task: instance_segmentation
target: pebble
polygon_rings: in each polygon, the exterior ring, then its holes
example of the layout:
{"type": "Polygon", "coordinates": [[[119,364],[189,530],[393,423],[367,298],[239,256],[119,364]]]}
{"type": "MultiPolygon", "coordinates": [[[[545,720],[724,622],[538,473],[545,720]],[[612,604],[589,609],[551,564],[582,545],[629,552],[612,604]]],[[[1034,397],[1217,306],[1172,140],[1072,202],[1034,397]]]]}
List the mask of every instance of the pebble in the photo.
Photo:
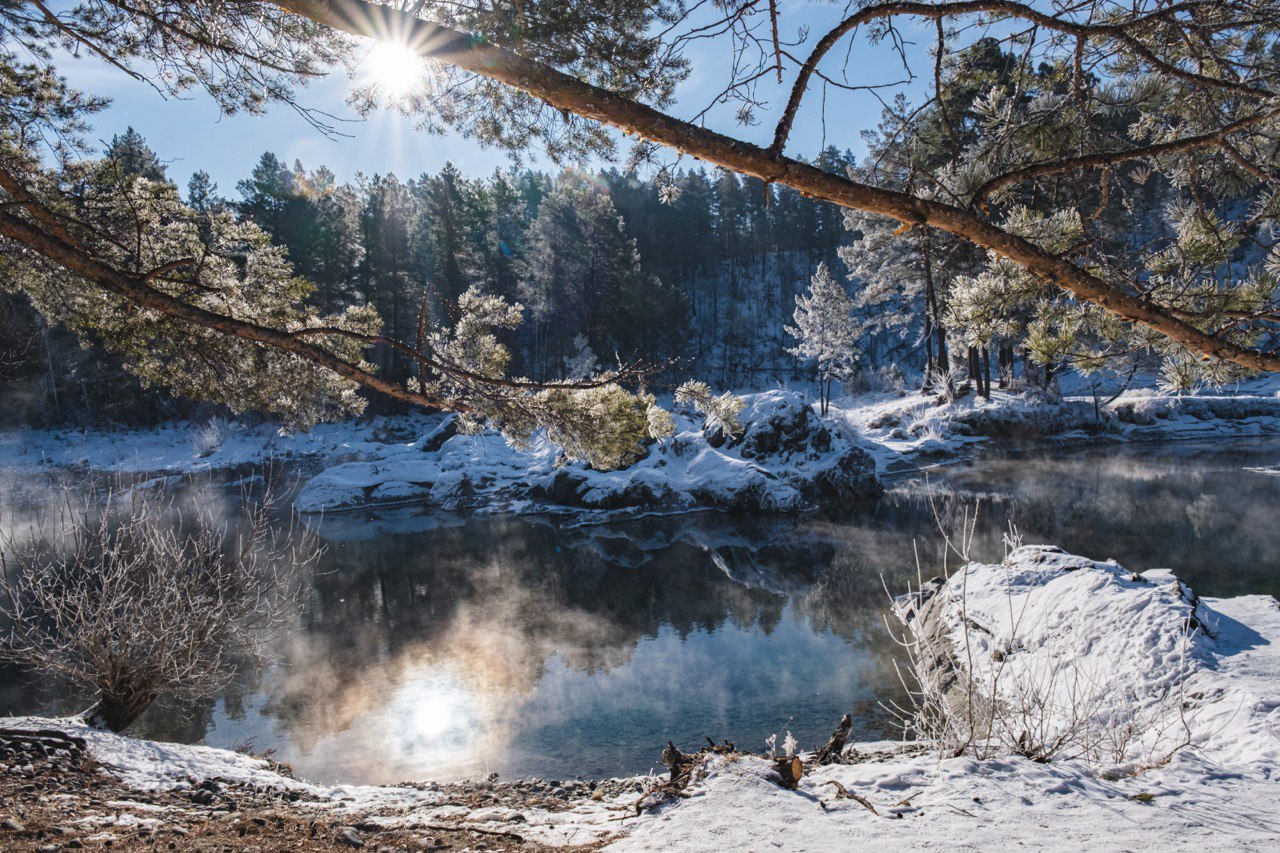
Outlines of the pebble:
{"type": "Polygon", "coordinates": [[[356,830],[352,827],[343,827],[339,833],[339,838],[351,847],[360,848],[364,846],[364,841],[356,830]]]}
{"type": "Polygon", "coordinates": [[[7,818],[0,822],[0,828],[10,831],[17,832],[21,832],[25,831],[24,825],[11,818],[7,818]]]}

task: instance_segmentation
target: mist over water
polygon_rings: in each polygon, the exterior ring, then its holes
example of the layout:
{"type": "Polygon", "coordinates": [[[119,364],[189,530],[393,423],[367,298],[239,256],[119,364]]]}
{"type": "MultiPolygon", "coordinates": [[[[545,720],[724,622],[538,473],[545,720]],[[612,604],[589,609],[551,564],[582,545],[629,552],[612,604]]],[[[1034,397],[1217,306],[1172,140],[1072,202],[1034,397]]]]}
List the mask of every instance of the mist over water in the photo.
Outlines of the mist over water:
{"type": "MultiPolygon", "coordinates": [[[[1275,536],[1280,478],[1247,469],[1280,466],[1280,440],[1252,440],[994,456],[893,483],[882,499],[846,517],[748,518],[700,514],[611,525],[579,526],[542,517],[477,519],[407,509],[335,515],[312,522],[329,549],[303,589],[296,627],[278,640],[279,663],[264,672],[246,672],[225,696],[182,707],[158,704],[133,728],[137,735],[267,751],[308,779],[355,783],[480,776],[596,777],[643,772],[655,766],[668,738],[691,750],[709,736],[759,750],[767,736],[791,730],[806,748],[824,741],[843,713],[853,713],[856,738],[893,737],[897,724],[880,705],[903,698],[894,665],[898,651],[885,626],[886,587],[897,592],[916,580],[916,550],[926,578],[940,571],[942,548],[934,517],[951,524],[977,506],[975,558],[998,560],[1011,522],[1027,543],[1048,542],[1097,559],[1112,557],[1134,570],[1170,566],[1204,596],[1280,592],[1280,540],[1275,536]]],[[[0,714],[77,711],[88,702],[13,668],[0,669],[0,714]]],[[[234,503],[230,490],[207,484],[199,498],[234,503]]],[[[12,494],[40,495],[29,482],[12,494]]],[[[22,518],[10,510],[0,525],[22,518]]]]}

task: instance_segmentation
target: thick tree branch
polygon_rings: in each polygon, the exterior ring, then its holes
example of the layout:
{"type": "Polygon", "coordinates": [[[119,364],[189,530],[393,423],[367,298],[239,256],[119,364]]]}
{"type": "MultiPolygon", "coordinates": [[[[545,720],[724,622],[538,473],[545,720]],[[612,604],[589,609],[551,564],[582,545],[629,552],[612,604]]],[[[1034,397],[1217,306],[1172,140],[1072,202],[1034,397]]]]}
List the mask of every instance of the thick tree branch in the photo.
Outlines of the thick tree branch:
{"type": "Polygon", "coordinates": [[[146,277],[123,272],[95,258],[88,252],[63,240],[41,227],[6,212],[0,212],[0,236],[10,239],[79,276],[139,307],[229,336],[266,345],[293,354],[350,380],[400,401],[429,408],[444,407],[457,411],[467,411],[467,407],[451,402],[447,404],[384,379],[290,333],[208,311],[157,290],[146,283],[146,277]]]}
{"type": "Polygon", "coordinates": [[[820,62],[844,37],[863,24],[896,16],[909,16],[942,21],[948,18],[985,13],[1001,14],[1022,19],[1051,31],[1086,39],[1095,37],[1113,39],[1122,43],[1154,68],[1186,81],[1260,99],[1273,98],[1275,93],[1244,83],[1189,71],[1162,59],[1131,34],[1127,28],[1144,26],[1158,20],[1167,20],[1182,11],[1191,11],[1200,3],[1176,4],[1153,13],[1117,23],[1097,24],[1075,22],[1044,13],[1025,4],[1011,0],[961,0],[957,2],[929,3],[904,0],[866,6],[843,20],[820,39],[802,64],[776,129],[771,150],[780,155],[784,149],[801,102],[820,62]]]}
{"type": "MultiPolygon", "coordinates": [[[[1216,337],[1172,316],[1156,305],[1092,275],[1065,259],[1003,230],[968,210],[853,181],[765,149],[680,120],[653,108],[595,86],[475,37],[413,17],[403,11],[360,0],[277,0],[279,6],[354,35],[374,38],[393,32],[424,57],[471,71],[525,92],[561,110],[628,131],[725,168],[796,189],[802,194],[854,209],[885,215],[911,225],[928,225],[953,234],[1009,258],[1042,279],[1126,319],[1150,327],[1191,350],[1257,370],[1280,371],[1280,357],[1216,337]]],[[[1020,4],[982,0],[978,2],[946,4],[950,8],[971,7],[973,11],[1032,11],[1020,4]]],[[[1048,18],[1053,26],[1073,33],[1081,28],[1048,18]]],[[[893,4],[920,7],[932,15],[940,7],[923,4],[893,4]]],[[[1269,94],[1246,86],[1252,94],[1269,94]]]]}

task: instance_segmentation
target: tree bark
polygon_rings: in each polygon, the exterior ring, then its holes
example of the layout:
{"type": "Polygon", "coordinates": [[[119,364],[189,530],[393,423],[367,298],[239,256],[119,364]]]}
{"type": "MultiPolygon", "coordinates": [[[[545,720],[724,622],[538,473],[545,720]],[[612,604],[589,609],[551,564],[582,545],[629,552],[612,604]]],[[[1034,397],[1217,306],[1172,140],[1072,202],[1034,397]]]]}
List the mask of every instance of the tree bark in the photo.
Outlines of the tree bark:
{"type": "Polygon", "coordinates": [[[840,759],[852,727],[852,721],[849,714],[845,714],[826,745],[815,754],[814,764],[820,766],[834,763],[840,759]]]}
{"type": "Polygon", "coordinates": [[[804,773],[803,761],[798,757],[787,757],[774,760],[774,767],[780,778],[783,787],[793,789],[797,786],[804,773]]]}
{"type": "Polygon", "coordinates": [[[991,391],[991,366],[988,346],[983,346],[981,350],[982,382],[981,396],[986,399],[990,399],[991,391]]]}

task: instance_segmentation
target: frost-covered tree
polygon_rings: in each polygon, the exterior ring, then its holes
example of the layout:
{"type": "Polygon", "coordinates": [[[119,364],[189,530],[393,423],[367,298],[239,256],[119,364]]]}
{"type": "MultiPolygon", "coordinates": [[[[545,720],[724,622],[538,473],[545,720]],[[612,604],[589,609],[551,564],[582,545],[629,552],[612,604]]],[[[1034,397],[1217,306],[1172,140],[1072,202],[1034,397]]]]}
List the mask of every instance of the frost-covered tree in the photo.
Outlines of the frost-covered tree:
{"type": "Polygon", "coordinates": [[[796,346],[787,350],[799,358],[815,362],[819,385],[820,414],[827,415],[833,380],[849,378],[859,357],[857,346],[861,331],[853,316],[855,304],[843,287],[835,281],[825,263],[819,265],[811,280],[807,293],[797,296],[793,317],[795,325],[786,327],[786,332],[797,340],[796,346]]]}
{"type": "Polygon", "coordinates": [[[584,379],[597,371],[597,359],[585,335],[579,334],[574,337],[573,342],[574,351],[572,355],[565,357],[564,362],[565,374],[569,379],[576,380],[584,379]]]}
{"type": "Polygon", "coordinates": [[[959,244],[953,239],[922,228],[906,239],[895,233],[891,222],[856,211],[846,211],[845,225],[855,241],[839,250],[840,257],[850,271],[850,278],[857,282],[854,315],[861,319],[864,339],[874,341],[878,335],[897,341],[889,347],[889,355],[895,363],[918,364],[917,353],[924,352],[923,373],[925,387],[930,387],[949,373],[949,357],[946,328],[942,308],[955,272],[954,257],[959,244]]]}
{"type": "Polygon", "coordinates": [[[104,152],[105,159],[113,163],[124,175],[139,177],[154,181],[163,181],[166,177],[166,170],[155,151],[150,148],[141,135],[132,127],[128,127],[124,134],[115,135],[104,152]]]}

